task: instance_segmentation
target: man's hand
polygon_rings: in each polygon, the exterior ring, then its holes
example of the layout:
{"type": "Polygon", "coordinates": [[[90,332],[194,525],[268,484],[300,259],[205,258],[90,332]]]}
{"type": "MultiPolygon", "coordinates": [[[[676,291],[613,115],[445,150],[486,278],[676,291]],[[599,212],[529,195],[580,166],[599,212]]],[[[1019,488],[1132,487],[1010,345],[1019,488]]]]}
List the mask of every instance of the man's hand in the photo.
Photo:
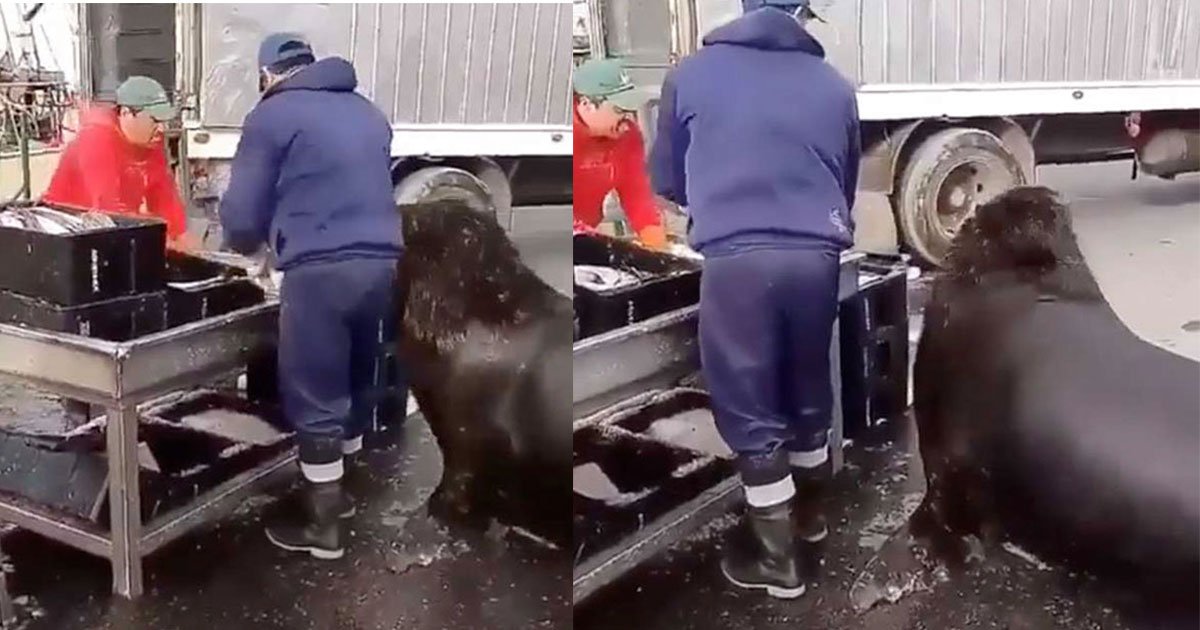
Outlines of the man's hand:
{"type": "Polygon", "coordinates": [[[186,232],[175,239],[169,239],[167,245],[169,249],[182,252],[191,252],[201,248],[200,238],[186,232]]]}
{"type": "Polygon", "coordinates": [[[668,243],[665,228],[661,225],[653,225],[643,228],[638,235],[638,239],[645,248],[657,251],[663,251],[667,249],[668,243]]]}

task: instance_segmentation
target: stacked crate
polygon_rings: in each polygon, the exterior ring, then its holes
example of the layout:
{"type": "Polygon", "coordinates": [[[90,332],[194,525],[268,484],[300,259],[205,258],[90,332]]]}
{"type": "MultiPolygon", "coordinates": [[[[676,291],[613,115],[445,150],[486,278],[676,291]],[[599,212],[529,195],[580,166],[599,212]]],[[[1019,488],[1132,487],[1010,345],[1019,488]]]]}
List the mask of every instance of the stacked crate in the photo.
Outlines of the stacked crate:
{"type": "Polygon", "coordinates": [[[60,235],[0,226],[0,322],[114,341],[124,341],[166,328],[166,302],[164,280],[165,225],[159,221],[119,216],[114,218],[117,227],[60,235]]]}
{"type": "Polygon", "coordinates": [[[899,419],[906,413],[910,403],[908,398],[909,359],[907,282],[907,260],[898,256],[869,255],[860,265],[859,293],[841,304],[839,316],[839,330],[841,342],[841,372],[844,433],[847,438],[858,438],[866,431],[889,421],[899,419]]]}

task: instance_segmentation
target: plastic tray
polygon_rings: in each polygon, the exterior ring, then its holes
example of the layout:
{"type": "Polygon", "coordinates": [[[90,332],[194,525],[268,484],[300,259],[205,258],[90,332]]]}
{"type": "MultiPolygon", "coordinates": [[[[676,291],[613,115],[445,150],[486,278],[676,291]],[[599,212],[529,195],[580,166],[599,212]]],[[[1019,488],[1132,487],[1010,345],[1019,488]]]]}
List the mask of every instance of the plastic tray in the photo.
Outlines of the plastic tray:
{"type": "Polygon", "coordinates": [[[577,565],[585,563],[595,555],[629,540],[656,520],[733,475],[733,461],[650,438],[643,433],[655,420],[671,417],[689,410],[707,407],[708,395],[690,390],[681,390],[658,398],[646,405],[579,428],[574,433],[574,466],[596,463],[623,495],[619,501],[601,501],[576,493],[573,499],[574,556],[577,565]]]}
{"type": "Polygon", "coordinates": [[[244,269],[184,254],[173,252],[168,254],[166,261],[166,271],[167,327],[174,327],[206,318],[218,316],[261,303],[265,300],[265,291],[247,278],[244,269]],[[174,286],[179,283],[194,283],[210,281],[202,286],[190,287],[174,286]]]}
{"type": "Polygon", "coordinates": [[[120,298],[78,306],[61,306],[6,291],[0,291],[0,322],[118,342],[128,341],[134,338],[161,331],[166,328],[166,300],[164,291],[120,298]]]}

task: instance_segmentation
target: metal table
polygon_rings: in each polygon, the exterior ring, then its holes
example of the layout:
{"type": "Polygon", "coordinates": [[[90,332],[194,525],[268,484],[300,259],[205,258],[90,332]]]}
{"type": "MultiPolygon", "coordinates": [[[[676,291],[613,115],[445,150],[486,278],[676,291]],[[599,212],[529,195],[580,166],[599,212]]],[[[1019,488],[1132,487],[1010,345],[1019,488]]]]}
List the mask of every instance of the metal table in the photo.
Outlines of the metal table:
{"type": "Polygon", "coordinates": [[[243,367],[252,354],[272,342],[277,332],[278,302],[269,302],[123,343],[119,343],[0,324],[0,372],[53,393],[106,408],[106,453],[109,465],[110,528],[106,532],[100,526],[24,503],[0,498],[0,519],[112,561],[114,592],[131,599],[143,594],[143,558],[193,529],[221,517],[258,486],[278,474],[286,474],[295,458],[294,449],[219,485],[187,505],[144,524],[141,520],[137,447],[138,406],[170,392],[209,382],[243,367]]]}
{"type": "MultiPolygon", "coordinates": [[[[573,418],[577,427],[588,424],[598,416],[612,414],[654,394],[655,390],[671,387],[699,369],[697,328],[699,307],[694,305],[577,342],[573,345],[573,418]]],[[[650,523],[611,548],[604,550],[573,569],[573,601],[577,604],[647,559],[682,539],[694,530],[729,510],[739,498],[740,483],[736,476],[723,481],[650,523]]],[[[866,253],[845,251],[840,260],[839,301],[844,301],[860,292],[859,270],[866,253]]],[[[840,395],[834,395],[831,423],[830,456],[834,474],[843,466],[843,415],[840,395]]],[[[834,392],[841,392],[841,366],[839,324],[835,319],[830,347],[831,370],[834,392]]]]}

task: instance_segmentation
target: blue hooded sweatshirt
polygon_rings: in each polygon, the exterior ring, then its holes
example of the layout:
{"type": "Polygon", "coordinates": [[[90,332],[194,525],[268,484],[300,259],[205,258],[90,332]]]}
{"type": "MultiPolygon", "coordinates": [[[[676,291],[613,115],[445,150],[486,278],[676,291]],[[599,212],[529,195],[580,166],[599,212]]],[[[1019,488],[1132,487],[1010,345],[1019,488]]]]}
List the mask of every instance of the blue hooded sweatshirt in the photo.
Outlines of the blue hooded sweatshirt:
{"type": "Polygon", "coordinates": [[[860,136],[854,87],[824,60],[824,48],[787,12],[765,7],[746,14],[705,37],[705,47],[683,61],[666,77],[661,96],[658,131],[649,161],[654,192],[687,208],[690,216],[689,240],[693,248],[710,257],[757,247],[820,247],[841,250],[853,245],[851,214],[859,170],[860,136]]]}
{"type": "Polygon", "coordinates": [[[354,68],[342,58],[330,57],[314,63],[275,86],[247,116],[233,163],[230,184],[221,201],[220,216],[226,244],[236,251],[249,254],[268,242],[276,253],[278,269],[285,270],[304,264],[359,258],[398,258],[403,248],[400,222],[393,199],[390,165],[391,126],[388,120],[369,100],[354,92],[357,82],[354,68]]]}

